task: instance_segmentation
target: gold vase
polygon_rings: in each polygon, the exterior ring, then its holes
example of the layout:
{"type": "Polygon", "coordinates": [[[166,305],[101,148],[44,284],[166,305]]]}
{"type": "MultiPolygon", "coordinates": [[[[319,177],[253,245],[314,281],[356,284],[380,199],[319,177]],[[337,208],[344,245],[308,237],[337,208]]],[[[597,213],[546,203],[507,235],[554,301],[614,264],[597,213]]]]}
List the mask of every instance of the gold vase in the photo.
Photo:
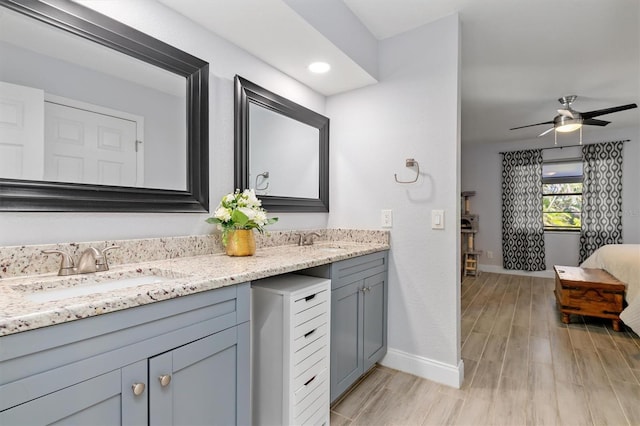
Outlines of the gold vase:
{"type": "Polygon", "coordinates": [[[256,249],[254,234],[252,229],[237,229],[229,232],[227,236],[226,254],[230,256],[251,256],[255,253],[256,249]]]}

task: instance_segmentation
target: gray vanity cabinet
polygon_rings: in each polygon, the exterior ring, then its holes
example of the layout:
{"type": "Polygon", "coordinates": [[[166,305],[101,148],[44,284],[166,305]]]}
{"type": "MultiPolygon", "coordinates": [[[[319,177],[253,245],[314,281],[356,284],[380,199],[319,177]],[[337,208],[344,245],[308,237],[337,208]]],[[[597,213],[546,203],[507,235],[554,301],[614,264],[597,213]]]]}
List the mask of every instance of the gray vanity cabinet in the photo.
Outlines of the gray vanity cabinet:
{"type": "Polygon", "coordinates": [[[223,288],[44,328],[0,337],[0,425],[43,424],[166,425],[204,424],[213,425],[250,424],[250,366],[249,283],[223,288]]]}
{"type": "Polygon", "coordinates": [[[308,269],[303,273],[332,279],[331,306],[330,400],[333,402],[385,355],[387,348],[388,252],[384,251],[336,262],[330,265],[308,269]]]}
{"type": "Polygon", "coordinates": [[[364,278],[358,278],[332,291],[331,368],[331,398],[332,402],[336,399],[386,354],[387,344],[387,275],[386,271],[364,278]]]}

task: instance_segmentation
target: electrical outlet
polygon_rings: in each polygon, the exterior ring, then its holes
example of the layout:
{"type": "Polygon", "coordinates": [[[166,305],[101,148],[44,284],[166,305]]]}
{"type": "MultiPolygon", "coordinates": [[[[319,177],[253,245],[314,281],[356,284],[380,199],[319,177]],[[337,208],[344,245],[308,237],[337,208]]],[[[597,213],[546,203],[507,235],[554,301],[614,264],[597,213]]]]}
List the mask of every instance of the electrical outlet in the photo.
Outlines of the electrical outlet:
{"type": "Polygon", "coordinates": [[[381,223],[382,227],[389,228],[393,227],[393,223],[392,210],[388,209],[385,209],[381,211],[381,223]]]}
{"type": "Polygon", "coordinates": [[[489,259],[493,259],[494,255],[492,251],[487,251],[487,256],[489,259]]]}

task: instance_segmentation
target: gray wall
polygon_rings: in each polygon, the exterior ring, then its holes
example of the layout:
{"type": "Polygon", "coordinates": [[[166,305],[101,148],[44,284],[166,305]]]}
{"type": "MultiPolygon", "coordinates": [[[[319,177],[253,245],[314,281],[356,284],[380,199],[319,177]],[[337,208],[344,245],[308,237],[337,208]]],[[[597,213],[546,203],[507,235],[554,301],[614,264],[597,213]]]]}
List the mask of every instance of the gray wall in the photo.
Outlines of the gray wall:
{"type": "MultiPolygon", "coordinates": [[[[476,191],[476,196],[471,198],[471,213],[479,215],[479,230],[476,241],[476,247],[484,252],[479,259],[482,270],[502,271],[501,226],[501,159],[500,152],[523,149],[544,148],[553,148],[553,136],[549,137],[503,144],[499,143],[476,146],[463,145],[462,154],[461,186],[463,191],[476,191]],[[488,258],[488,251],[493,252],[493,258],[488,258]]],[[[623,238],[625,243],[640,243],[640,135],[638,129],[611,131],[599,135],[600,139],[590,139],[588,125],[584,131],[584,143],[628,139],[632,140],[624,144],[623,159],[623,238]]],[[[578,233],[560,232],[546,232],[545,237],[545,250],[547,270],[551,270],[554,265],[577,265],[579,257],[579,237],[578,233]]],[[[579,148],[543,151],[545,158],[551,155],[558,157],[564,156],[571,157],[579,156],[579,148]]],[[[578,141],[571,141],[564,144],[574,144],[578,141]]],[[[615,115],[610,119],[615,122],[615,115]]]]}
{"type": "Polygon", "coordinates": [[[393,209],[389,282],[389,350],[384,364],[442,381],[448,380],[436,375],[448,369],[456,371],[460,359],[458,322],[459,308],[459,277],[457,268],[459,191],[458,181],[459,151],[458,127],[459,23],[455,15],[380,42],[380,82],[375,85],[329,98],[327,108],[331,121],[331,204],[330,227],[380,228],[381,209],[393,209]],[[415,158],[420,164],[421,174],[417,183],[405,185],[394,182],[394,172],[402,180],[412,179],[416,172],[405,167],[406,158],[415,158]],[[445,213],[445,230],[431,230],[431,213],[432,209],[443,209],[445,213]]]}

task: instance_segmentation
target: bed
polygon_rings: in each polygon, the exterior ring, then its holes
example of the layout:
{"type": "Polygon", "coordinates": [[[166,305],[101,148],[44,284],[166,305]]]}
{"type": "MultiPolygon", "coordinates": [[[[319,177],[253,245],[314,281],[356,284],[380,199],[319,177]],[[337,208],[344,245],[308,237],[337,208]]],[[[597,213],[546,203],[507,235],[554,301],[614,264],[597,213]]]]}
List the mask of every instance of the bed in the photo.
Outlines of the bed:
{"type": "Polygon", "coordinates": [[[585,268],[597,268],[605,270],[622,282],[626,284],[626,299],[628,306],[624,309],[620,315],[620,319],[635,332],[640,335],[640,244],[617,244],[603,246],[598,249],[579,266],[585,268]]]}

